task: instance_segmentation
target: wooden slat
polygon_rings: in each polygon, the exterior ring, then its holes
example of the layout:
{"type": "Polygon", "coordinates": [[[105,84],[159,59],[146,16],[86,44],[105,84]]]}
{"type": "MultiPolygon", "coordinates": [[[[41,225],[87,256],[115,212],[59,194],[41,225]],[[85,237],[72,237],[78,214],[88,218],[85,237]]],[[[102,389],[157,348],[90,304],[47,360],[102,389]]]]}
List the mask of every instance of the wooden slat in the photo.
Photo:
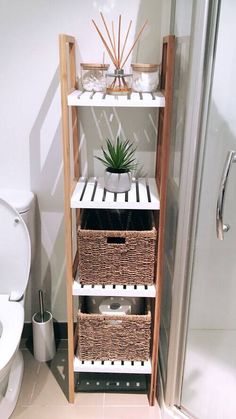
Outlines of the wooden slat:
{"type": "Polygon", "coordinates": [[[155,199],[156,195],[157,186],[156,183],[155,179],[151,178],[150,177],[147,181],[149,188],[150,195],[151,201],[155,199]]]}
{"type": "Polygon", "coordinates": [[[115,202],[114,199],[114,193],[113,193],[106,191],[105,200],[105,202],[108,204],[109,203],[113,204],[115,202]]]}
{"type": "Polygon", "coordinates": [[[104,191],[103,183],[100,178],[97,183],[96,193],[95,194],[94,198],[94,202],[101,202],[103,197],[104,191]]]}
{"type": "MultiPolygon", "coordinates": [[[[85,178],[80,178],[80,181],[77,183],[73,193],[73,198],[72,198],[75,203],[80,201],[82,194],[86,185],[87,181],[85,178]]],[[[75,206],[71,205],[72,208],[75,208],[73,207],[75,206]]]]}
{"type": "Polygon", "coordinates": [[[139,187],[139,196],[140,202],[144,202],[147,203],[149,202],[148,197],[146,183],[146,179],[139,179],[139,183],[138,181],[139,187]]]}
{"type": "Polygon", "coordinates": [[[66,34],[62,34],[59,36],[63,38],[63,41],[66,45],[67,43],[70,44],[74,44],[75,42],[75,38],[72,36],[66,34]]]}
{"type": "Polygon", "coordinates": [[[92,199],[95,187],[96,178],[89,178],[87,182],[86,188],[83,196],[83,200],[86,202],[92,202],[92,199]]]}
{"type": "Polygon", "coordinates": [[[120,201],[120,203],[124,203],[125,201],[125,194],[123,193],[118,193],[116,199],[116,200],[119,204],[120,201]]]}
{"type": "Polygon", "coordinates": [[[159,189],[160,191],[161,175],[161,171],[162,151],[163,135],[164,115],[164,109],[160,109],[159,111],[158,126],[157,142],[156,159],[156,181],[159,189]]]}
{"type": "MultiPolygon", "coordinates": [[[[78,180],[79,176],[79,145],[78,124],[77,110],[76,108],[72,108],[71,112],[73,113],[71,114],[72,120],[72,128],[73,144],[74,166],[74,173],[77,180],[78,180]]],[[[75,52],[75,43],[73,42],[69,42],[69,53],[70,75],[70,88],[75,89],[76,87],[76,73],[75,52]]]]}
{"type": "MultiPolygon", "coordinates": [[[[75,53],[75,38],[64,34],[59,36],[60,66],[61,94],[62,122],[63,151],[64,171],[64,210],[65,218],[66,266],[67,290],[67,314],[68,336],[68,396],[69,402],[74,403],[74,374],[73,370],[74,348],[73,323],[73,319],[72,280],[74,271],[76,271],[79,258],[75,257],[75,263],[73,263],[72,234],[72,216],[70,204],[71,192],[74,188],[73,180],[71,178],[70,151],[70,136],[69,113],[67,102],[68,92],[76,88],[75,53]],[[69,63],[67,63],[67,45],[69,48],[69,63]],[[68,66],[69,65],[70,78],[68,86],[68,66]]],[[[79,175],[78,140],[78,123],[76,110],[72,110],[72,131],[74,147],[74,163],[73,167],[75,179],[78,179],[79,175]]],[[[76,223],[79,224],[79,209],[76,212],[76,223]]]]}
{"type": "Polygon", "coordinates": [[[160,321],[161,295],[163,276],[164,243],[165,216],[166,206],[167,182],[168,174],[169,152],[170,137],[171,117],[171,110],[173,87],[174,59],[175,36],[169,36],[164,38],[163,45],[162,62],[161,85],[165,95],[165,108],[162,110],[163,118],[161,130],[159,134],[158,141],[160,141],[160,146],[156,154],[160,153],[161,159],[157,154],[157,160],[161,166],[160,168],[156,170],[157,176],[157,183],[159,183],[160,198],[161,204],[159,220],[158,248],[156,274],[156,281],[158,292],[155,299],[153,330],[152,361],[152,370],[149,393],[149,401],[150,405],[154,405],[156,396],[157,384],[158,356],[160,321]]]}
{"type": "MultiPolygon", "coordinates": [[[[73,182],[79,180],[80,173],[79,160],[79,138],[80,138],[79,134],[78,113],[78,109],[72,106],[71,111],[72,132],[73,148],[72,146],[73,154],[73,171],[74,177],[73,182]]],[[[70,89],[74,89],[77,88],[76,73],[75,50],[75,40],[72,41],[71,37],[66,38],[69,46],[69,61],[70,83],[70,89]]],[[[80,223],[80,210],[76,208],[76,231],[80,223]]],[[[78,257],[76,261],[78,264],[78,257]]]]}
{"type": "Polygon", "coordinates": [[[130,192],[129,190],[126,196],[125,195],[124,193],[124,203],[126,199],[126,197],[127,195],[127,200],[128,202],[132,202],[136,203],[138,202],[137,199],[136,186],[136,182],[133,180],[132,182],[130,192]]]}

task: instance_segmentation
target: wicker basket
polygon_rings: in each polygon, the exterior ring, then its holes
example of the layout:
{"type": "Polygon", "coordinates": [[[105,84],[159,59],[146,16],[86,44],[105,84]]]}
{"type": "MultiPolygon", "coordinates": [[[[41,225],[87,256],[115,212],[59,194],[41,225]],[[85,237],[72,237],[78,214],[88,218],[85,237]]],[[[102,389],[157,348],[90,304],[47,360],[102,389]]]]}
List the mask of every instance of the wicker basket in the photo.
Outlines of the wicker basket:
{"type": "Polygon", "coordinates": [[[91,360],[112,361],[119,360],[126,361],[144,361],[149,359],[150,355],[151,318],[149,299],[145,306],[145,314],[129,315],[119,316],[115,315],[91,314],[86,313],[86,304],[83,304],[78,313],[78,340],[77,355],[81,361],[91,360]]]}
{"type": "Polygon", "coordinates": [[[153,285],[154,275],[155,253],[157,232],[153,220],[153,215],[151,211],[134,210],[130,211],[124,210],[109,211],[105,210],[83,210],[81,224],[78,230],[79,270],[79,279],[81,284],[94,284],[115,285],[119,284],[126,285],[153,285]]]}

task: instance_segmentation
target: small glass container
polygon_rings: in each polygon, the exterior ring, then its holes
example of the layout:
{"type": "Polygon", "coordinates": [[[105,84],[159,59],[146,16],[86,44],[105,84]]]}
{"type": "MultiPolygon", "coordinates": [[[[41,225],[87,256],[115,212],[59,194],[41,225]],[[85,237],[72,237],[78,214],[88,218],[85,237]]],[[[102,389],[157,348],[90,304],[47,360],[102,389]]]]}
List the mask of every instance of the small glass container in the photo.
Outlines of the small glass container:
{"type": "Polygon", "coordinates": [[[115,69],[113,73],[107,73],[106,76],[106,92],[107,94],[120,95],[125,95],[131,93],[132,89],[132,74],[125,74],[123,69],[115,69]]]}
{"type": "Polygon", "coordinates": [[[82,63],[81,66],[81,76],[82,86],[84,90],[89,91],[100,92],[104,92],[106,89],[106,73],[110,65],[106,64],[96,64],[82,63]]]}
{"type": "Polygon", "coordinates": [[[159,79],[160,65],[154,64],[131,64],[132,69],[133,73],[133,78],[132,87],[133,91],[140,92],[152,92],[156,91],[159,85],[159,79]]]}

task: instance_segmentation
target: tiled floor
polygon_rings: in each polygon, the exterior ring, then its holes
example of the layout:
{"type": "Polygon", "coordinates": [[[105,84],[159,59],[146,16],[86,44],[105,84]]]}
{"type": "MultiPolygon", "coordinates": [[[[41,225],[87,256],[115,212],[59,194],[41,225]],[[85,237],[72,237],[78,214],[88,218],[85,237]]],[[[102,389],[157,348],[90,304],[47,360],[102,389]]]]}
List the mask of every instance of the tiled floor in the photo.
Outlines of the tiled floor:
{"type": "Polygon", "coordinates": [[[57,350],[55,358],[50,365],[46,363],[40,363],[35,360],[30,350],[22,349],[25,363],[25,368],[22,387],[18,402],[14,412],[11,418],[27,419],[84,419],[160,419],[160,411],[158,405],[149,408],[147,395],[141,394],[93,393],[76,393],[75,398],[75,403],[72,405],[68,403],[65,395],[66,391],[66,385],[65,378],[66,374],[67,354],[65,349],[62,347],[57,350]]]}
{"type": "Polygon", "coordinates": [[[236,382],[236,330],[189,330],[188,335],[188,341],[186,354],[185,369],[182,394],[182,405],[195,417],[203,419],[236,419],[236,400],[235,396],[236,382]]]}

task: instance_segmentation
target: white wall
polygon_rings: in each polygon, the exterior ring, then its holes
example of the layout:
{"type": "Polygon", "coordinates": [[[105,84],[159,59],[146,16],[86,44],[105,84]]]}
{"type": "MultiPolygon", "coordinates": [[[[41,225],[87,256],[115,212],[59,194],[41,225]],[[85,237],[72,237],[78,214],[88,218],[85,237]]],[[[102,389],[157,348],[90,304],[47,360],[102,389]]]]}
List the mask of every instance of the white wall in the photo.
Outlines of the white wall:
{"type": "MultiPolygon", "coordinates": [[[[0,90],[1,94],[0,111],[1,152],[0,157],[0,187],[31,189],[36,193],[38,199],[37,212],[37,254],[31,287],[27,300],[27,321],[37,306],[36,290],[42,287],[47,294],[46,304],[58,321],[66,321],[65,260],[63,210],[63,191],[61,143],[61,123],[59,73],[58,34],[63,33],[74,35],[78,42],[78,53],[80,61],[102,61],[103,47],[91,23],[93,17],[100,25],[99,10],[103,11],[107,21],[116,20],[121,12],[125,28],[131,18],[133,22],[130,43],[144,21],[148,18],[148,26],[132,58],[133,61],[156,62],[160,61],[162,35],[168,34],[170,0],[97,0],[84,2],[80,0],[39,0],[5,1],[0,2],[0,35],[1,43],[0,90]]],[[[153,114],[148,112],[126,115],[121,109],[118,118],[113,114],[115,124],[107,128],[106,119],[113,115],[102,110],[97,116],[103,137],[108,128],[115,134],[120,129],[139,143],[140,154],[147,155],[148,167],[155,145],[155,129],[149,126],[153,114]],[[124,127],[119,123],[125,120],[124,127]]],[[[88,143],[92,140],[91,126],[94,115],[89,111],[81,113],[81,127],[88,143]]],[[[91,158],[90,152],[92,148],[91,143],[84,151],[85,158],[91,158]]]]}

